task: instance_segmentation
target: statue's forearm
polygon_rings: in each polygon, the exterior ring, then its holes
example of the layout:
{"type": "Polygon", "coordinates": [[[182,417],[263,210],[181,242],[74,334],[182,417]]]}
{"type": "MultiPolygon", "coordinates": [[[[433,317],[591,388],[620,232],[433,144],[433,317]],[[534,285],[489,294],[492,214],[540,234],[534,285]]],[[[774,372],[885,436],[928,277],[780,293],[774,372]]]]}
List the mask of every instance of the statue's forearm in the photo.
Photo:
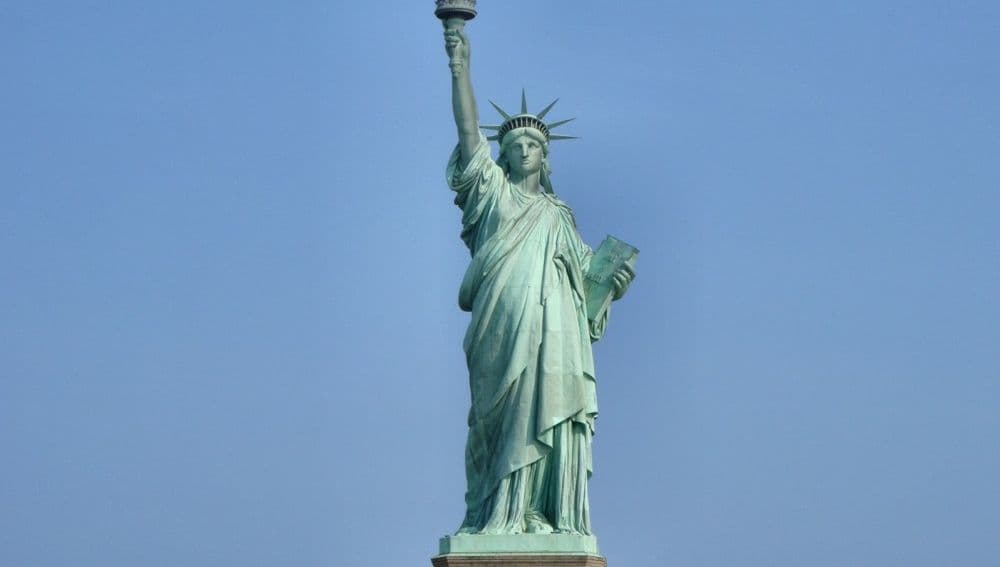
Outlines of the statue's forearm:
{"type": "Polygon", "coordinates": [[[479,143],[478,117],[475,99],[467,67],[460,72],[453,75],[452,88],[453,109],[463,161],[470,159],[479,143]]]}
{"type": "Polygon", "coordinates": [[[464,70],[457,76],[453,76],[452,87],[453,111],[459,135],[478,134],[478,119],[475,99],[468,71],[464,70]]]}

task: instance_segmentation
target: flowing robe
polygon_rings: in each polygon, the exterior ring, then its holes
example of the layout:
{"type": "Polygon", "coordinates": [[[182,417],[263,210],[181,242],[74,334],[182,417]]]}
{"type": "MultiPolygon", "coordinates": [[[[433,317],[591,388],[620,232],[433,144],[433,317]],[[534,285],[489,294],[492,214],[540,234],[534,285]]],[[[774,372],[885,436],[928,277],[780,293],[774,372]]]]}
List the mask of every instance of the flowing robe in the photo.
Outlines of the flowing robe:
{"type": "Polygon", "coordinates": [[[447,180],[463,213],[462,238],[473,256],[458,293],[460,307],[472,314],[464,342],[471,392],[466,462],[468,489],[466,495],[467,513],[460,533],[519,533],[530,530],[590,534],[587,480],[592,470],[591,443],[597,410],[592,343],[602,335],[607,318],[590,324],[586,317],[583,276],[593,251],[580,240],[570,208],[549,193],[529,194],[512,185],[490,155],[488,143],[483,138],[466,167],[459,166],[459,150],[455,149],[447,168],[447,180]]]}

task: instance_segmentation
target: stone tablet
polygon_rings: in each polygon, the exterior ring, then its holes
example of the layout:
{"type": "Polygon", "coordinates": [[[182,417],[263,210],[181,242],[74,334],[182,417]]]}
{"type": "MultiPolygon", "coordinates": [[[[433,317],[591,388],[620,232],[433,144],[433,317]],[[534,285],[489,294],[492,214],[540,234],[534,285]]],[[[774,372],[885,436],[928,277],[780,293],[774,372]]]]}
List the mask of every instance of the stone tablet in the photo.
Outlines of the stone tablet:
{"type": "Polygon", "coordinates": [[[587,305],[587,313],[589,321],[598,321],[604,314],[611,302],[615,291],[613,279],[613,274],[626,265],[633,269],[639,250],[613,236],[608,235],[593,256],[585,276],[584,286],[586,291],[587,305]]]}

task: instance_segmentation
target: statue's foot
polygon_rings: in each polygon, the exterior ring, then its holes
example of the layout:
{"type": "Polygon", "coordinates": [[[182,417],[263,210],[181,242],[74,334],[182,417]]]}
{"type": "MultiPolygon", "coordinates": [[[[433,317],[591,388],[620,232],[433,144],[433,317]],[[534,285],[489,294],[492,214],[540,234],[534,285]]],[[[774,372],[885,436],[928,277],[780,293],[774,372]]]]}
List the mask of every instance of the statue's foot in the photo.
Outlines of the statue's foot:
{"type": "Polygon", "coordinates": [[[526,527],[525,532],[531,534],[546,534],[553,533],[554,529],[544,516],[536,511],[532,510],[525,514],[525,523],[526,527]]]}
{"type": "Polygon", "coordinates": [[[526,533],[533,534],[550,534],[554,531],[551,526],[546,523],[534,522],[528,522],[526,528],[526,533]]]}
{"type": "Polygon", "coordinates": [[[593,534],[588,531],[584,530],[570,529],[556,529],[553,533],[572,535],[577,535],[588,536],[593,534]]]}

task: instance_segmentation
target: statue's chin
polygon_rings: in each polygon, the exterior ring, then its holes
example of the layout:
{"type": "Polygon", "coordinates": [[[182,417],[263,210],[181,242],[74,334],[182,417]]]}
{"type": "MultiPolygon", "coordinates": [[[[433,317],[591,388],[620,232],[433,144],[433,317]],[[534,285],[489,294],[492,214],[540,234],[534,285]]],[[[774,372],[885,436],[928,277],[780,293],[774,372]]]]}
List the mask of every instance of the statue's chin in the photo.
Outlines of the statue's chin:
{"type": "Polygon", "coordinates": [[[540,168],[521,168],[513,166],[510,169],[511,173],[524,178],[540,172],[540,168]]]}

